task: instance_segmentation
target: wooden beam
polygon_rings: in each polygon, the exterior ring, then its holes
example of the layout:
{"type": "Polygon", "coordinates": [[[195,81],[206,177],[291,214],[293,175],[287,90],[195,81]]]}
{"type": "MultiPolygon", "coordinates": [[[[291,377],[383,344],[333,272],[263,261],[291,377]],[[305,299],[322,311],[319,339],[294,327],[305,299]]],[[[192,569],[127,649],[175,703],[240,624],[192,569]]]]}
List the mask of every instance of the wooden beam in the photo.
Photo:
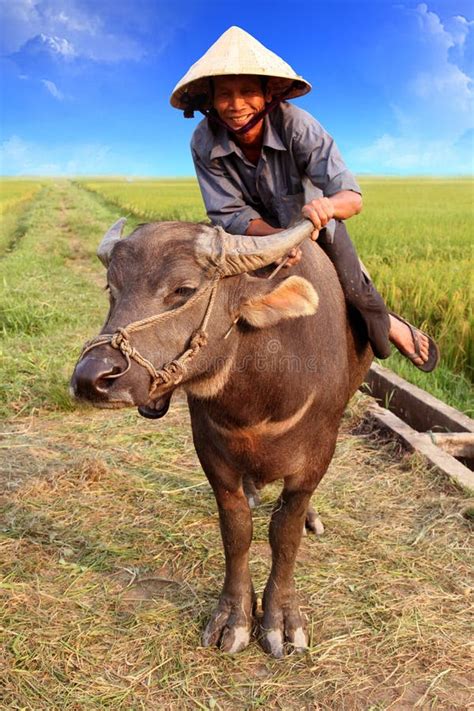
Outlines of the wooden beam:
{"type": "Polygon", "coordinates": [[[456,457],[460,457],[474,460],[474,433],[459,432],[455,433],[428,433],[433,443],[448,453],[456,457]]]}
{"type": "Polygon", "coordinates": [[[398,416],[374,402],[369,407],[369,413],[376,425],[396,435],[410,450],[418,452],[432,465],[447,475],[462,488],[474,494],[474,473],[451,455],[434,444],[430,434],[418,432],[401,420],[398,416]]]}
{"type": "Polygon", "coordinates": [[[366,378],[366,384],[362,388],[378,401],[383,406],[393,412],[414,429],[420,432],[425,432],[429,430],[436,432],[469,432],[474,433],[474,420],[416,386],[409,383],[391,371],[377,364],[372,364],[366,378]]]}

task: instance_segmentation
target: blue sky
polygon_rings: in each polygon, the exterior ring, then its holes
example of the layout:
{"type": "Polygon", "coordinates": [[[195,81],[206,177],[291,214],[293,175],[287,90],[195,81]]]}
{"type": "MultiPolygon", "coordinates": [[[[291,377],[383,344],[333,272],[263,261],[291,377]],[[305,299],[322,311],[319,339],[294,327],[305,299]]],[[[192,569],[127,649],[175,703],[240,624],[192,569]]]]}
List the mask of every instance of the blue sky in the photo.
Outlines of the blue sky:
{"type": "Polygon", "coordinates": [[[76,175],[97,174],[176,176],[193,174],[188,141],[199,119],[186,119],[169,105],[169,96],[175,84],[226,28],[237,24],[281,56],[313,85],[312,93],[294,102],[312,113],[335,138],[349,167],[356,173],[408,175],[473,173],[474,103],[474,7],[471,0],[429,0],[425,3],[382,0],[238,0],[0,0],[2,20],[1,43],[2,96],[0,174],[76,175]]]}

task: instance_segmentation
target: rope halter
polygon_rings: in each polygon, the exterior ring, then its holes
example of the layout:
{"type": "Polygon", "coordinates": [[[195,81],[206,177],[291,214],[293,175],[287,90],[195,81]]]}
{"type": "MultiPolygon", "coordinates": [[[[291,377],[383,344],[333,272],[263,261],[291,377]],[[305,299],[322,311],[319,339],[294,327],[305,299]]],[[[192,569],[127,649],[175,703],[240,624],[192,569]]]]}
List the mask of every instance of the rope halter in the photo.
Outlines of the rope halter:
{"type": "Polygon", "coordinates": [[[120,327],[114,332],[110,334],[102,334],[86,342],[80,355],[79,361],[94,348],[104,345],[109,345],[122,354],[126,362],[126,368],[119,373],[107,375],[107,379],[120,378],[130,370],[132,360],[147,370],[151,379],[149,394],[151,398],[160,385],[169,384],[176,385],[180,383],[185,375],[188,363],[208,341],[207,327],[215,301],[221,273],[217,270],[212,280],[202,289],[198,291],[185,303],[176,309],[151,316],[141,320],[133,322],[124,327],[120,327]],[[205,295],[209,296],[203,319],[199,327],[192,333],[188,347],[181,355],[167,363],[159,370],[132,345],[130,339],[130,334],[143,330],[157,323],[162,323],[183,312],[202,299],[205,295]]]}

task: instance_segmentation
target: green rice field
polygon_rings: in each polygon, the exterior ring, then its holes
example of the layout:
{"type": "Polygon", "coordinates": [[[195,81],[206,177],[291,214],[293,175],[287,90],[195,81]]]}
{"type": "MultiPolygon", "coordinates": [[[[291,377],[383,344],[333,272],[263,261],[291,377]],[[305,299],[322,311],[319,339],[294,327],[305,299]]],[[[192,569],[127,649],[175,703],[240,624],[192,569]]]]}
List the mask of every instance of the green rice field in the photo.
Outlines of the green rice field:
{"type": "MultiPolygon", "coordinates": [[[[395,352],[384,364],[441,399],[470,414],[474,411],[472,385],[474,356],[472,302],[472,236],[474,181],[467,179],[361,179],[365,202],[363,212],[349,222],[350,231],[360,255],[391,309],[428,331],[438,340],[442,354],[441,366],[432,374],[421,373],[395,352]]],[[[21,333],[28,338],[32,328],[31,323],[40,324],[54,316],[58,322],[71,320],[71,314],[51,304],[67,304],[65,293],[73,276],[63,255],[79,250],[94,266],[94,245],[110,221],[121,215],[128,215],[130,228],[139,221],[170,220],[201,221],[206,217],[197,182],[193,179],[135,180],[118,178],[55,182],[42,180],[2,180],[0,187],[2,219],[0,230],[0,254],[4,255],[0,268],[3,284],[2,305],[4,335],[9,336],[13,322],[17,347],[25,348],[21,333]],[[64,221],[65,209],[62,205],[66,195],[75,204],[87,203],[87,217],[78,215],[77,222],[50,245],[40,263],[37,252],[46,249],[53,233],[64,221]],[[60,243],[64,281],[55,279],[45,291],[40,281],[55,271],[54,260],[60,243]],[[53,229],[49,236],[38,235],[35,231],[39,211],[49,210],[47,217],[53,229]],[[25,324],[17,315],[23,309],[21,291],[29,305],[25,324]],[[92,235],[87,227],[91,219],[98,225],[92,235]],[[45,195],[49,197],[45,208],[42,199],[45,195]],[[17,292],[16,279],[22,284],[17,292]]],[[[101,314],[106,306],[91,295],[90,307],[101,314]]],[[[75,311],[75,320],[88,324],[90,313],[75,311]]],[[[56,385],[59,389],[67,384],[65,379],[56,385]]],[[[82,337],[88,330],[85,326],[80,332],[82,337]]]]}
{"type": "Polygon", "coordinates": [[[22,235],[24,214],[29,204],[42,185],[42,182],[37,180],[28,180],[2,179],[0,186],[0,254],[13,246],[15,241],[22,235]]]}
{"type": "Polygon", "coordinates": [[[20,202],[30,199],[38,190],[42,183],[37,180],[18,180],[12,179],[10,180],[2,179],[0,195],[0,215],[4,216],[10,209],[20,202]]]}
{"type": "MultiPolygon", "coordinates": [[[[470,179],[411,179],[368,178],[360,180],[364,196],[364,211],[349,222],[349,229],[361,257],[390,308],[434,336],[439,343],[442,354],[442,364],[433,375],[422,373],[396,353],[383,363],[407,379],[446,401],[472,414],[474,407],[471,385],[474,371],[474,354],[472,300],[474,201],[474,181],[470,179]]],[[[129,213],[147,221],[174,219],[198,221],[206,217],[197,182],[193,179],[173,180],[102,180],[87,180],[81,184],[121,210],[120,215],[129,213]]]]}
{"type": "Polygon", "coordinates": [[[206,219],[206,213],[197,182],[193,177],[185,179],[147,180],[133,180],[128,179],[114,180],[103,179],[90,181],[82,181],[78,184],[99,195],[122,210],[148,221],[161,220],[176,220],[197,222],[206,219]]]}

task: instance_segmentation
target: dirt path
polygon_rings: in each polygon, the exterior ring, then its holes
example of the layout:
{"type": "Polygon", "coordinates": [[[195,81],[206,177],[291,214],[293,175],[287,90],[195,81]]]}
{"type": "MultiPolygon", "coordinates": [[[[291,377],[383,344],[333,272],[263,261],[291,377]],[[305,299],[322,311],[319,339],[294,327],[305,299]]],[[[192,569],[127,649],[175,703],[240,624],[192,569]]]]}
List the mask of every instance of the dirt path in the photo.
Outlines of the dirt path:
{"type": "MultiPolygon", "coordinates": [[[[92,258],[98,236],[113,217],[103,205],[95,205],[93,197],[66,183],[56,187],[39,207],[37,225],[22,239],[22,248],[36,252],[32,262],[26,253],[9,256],[10,286],[15,288],[16,301],[32,308],[31,289],[48,304],[46,333],[36,313],[37,332],[10,331],[6,344],[15,364],[4,368],[10,377],[10,416],[2,424],[0,440],[0,480],[3,492],[0,514],[0,682],[3,708],[20,709],[251,709],[264,708],[345,711],[395,709],[466,709],[469,702],[469,611],[472,589],[469,521],[462,514],[467,502],[459,492],[412,457],[405,457],[392,442],[383,442],[362,425],[364,401],[353,404],[346,417],[333,463],[315,499],[327,530],[322,538],[307,537],[302,543],[296,578],[303,609],[309,620],[313,644],[307,655],[277,661],[266,657],[255,640],[243,654],[227,657],[199,647],[200,630],[218,595],[222,583],[223,561],[215,503],[193,450],[186,405],[178,396],[165,420],[150,423],[133,412],[103,412],[74,407],[61,398],[77,348],[104,311],[98,280],[104,277],[92,258]],[[30,279],[30,293],[21,290],[15,269],[30,279]],[[11,403],[37,403],[25,417],[11,403]],[[54,322],[53,309],[68,316],[54,322]],[[31,285],[42,274],[37,292],[31,285]]],[[[265,488],[262,505],[255,511],[252,571],[257,592],[261,594],[269,567],[267,525],[278,486],[265,488]]]]}
{"type": "Polygon", "coordinates": [[[0,364],[0,416],[9,417],[14,414],[24,414],[46,409],[64,409],[72,406],[67,397],[67,383],[78,349],[87,336],[97,332],[107,311],[107,298],[104,292],[105,272],[95,255],[97,245],[104,232],[117,217],[118,210],[96,200],[92,194],[67,181],[48,184],[32,203],[24,233],[14,249],[0,261],[0,346],[3,358],[0,364]]]}

